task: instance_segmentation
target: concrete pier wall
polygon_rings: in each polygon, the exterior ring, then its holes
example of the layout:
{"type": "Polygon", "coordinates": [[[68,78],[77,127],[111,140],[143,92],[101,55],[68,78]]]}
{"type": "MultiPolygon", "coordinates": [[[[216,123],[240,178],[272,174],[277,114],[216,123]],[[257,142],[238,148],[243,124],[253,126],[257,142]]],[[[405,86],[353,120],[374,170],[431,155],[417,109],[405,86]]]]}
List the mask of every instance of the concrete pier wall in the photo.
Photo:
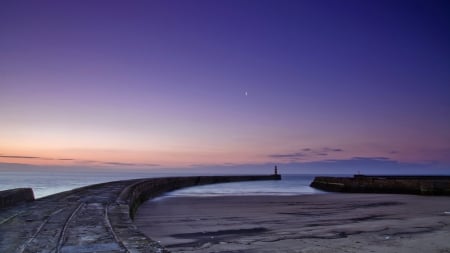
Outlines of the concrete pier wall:
{"type": "Polygon", "coordinates": [[[450,195],[450,177],[446,176],[374,176],[356,175],[353,177],[316,177],[310,186],[324,191],[357,193],[388,193],[407,194],[430,195],[450,195]]]}
{"type": "Polygon", "coordinates": [[[136,211],[140,204],[151,198],[153,198],[167,192],[186,187],[218,183],[265,180],[281,180],[281,175],[270,175],[268,176],[208,176],[194,177],[160,178],[148,180],[144,180],[131,185],[122,192],[116,202],[128,204],[130,207],[130,217],[133,218],[136,211]]]}
{"type": "Polygon", "coordinates": [[[15,205],[19,203],[30,201],[34,201],[34,194],[31,188],[18,188],[16,189],[12,189],[8,190],[0,191],[0,208],[3,208],[15,205]]]}
{"type": "Polygon", "coordinates": [[[148,250],[150,248],[156,252],[169,252],[163,246],[147,237],[135,228],[132,222],[136,211],[141,204],[147,200],[161,195],[167,192],[186,187],[209,184],[246,181],[271,180],[281,180],[281,175],[271,175],[267,176],[212,176],[190,177],[158,178],[139,181],[128,186],[121,192],[117,199],[115,204],[110,206],[108,210],[111,225],[118,239],[129,252],[153,252],[148,250]]]}
{"type": "Polygon", "coordinates": [[[262,180],[278,180],[282,178],[278,175],[271,175],[267,176],[222,176],[188,177],[156,178],[128,180],[105,183],[84,187],[53,195],[20,205],[12,206],[0,209],[0,252],[54,252],[59,253],[92,252],[167,252],[164,247],[139,231],[133,223],[132,218],[139,205],[147,199],[155,197],[172,190],[190,186],[217,183],[262,180]]]}

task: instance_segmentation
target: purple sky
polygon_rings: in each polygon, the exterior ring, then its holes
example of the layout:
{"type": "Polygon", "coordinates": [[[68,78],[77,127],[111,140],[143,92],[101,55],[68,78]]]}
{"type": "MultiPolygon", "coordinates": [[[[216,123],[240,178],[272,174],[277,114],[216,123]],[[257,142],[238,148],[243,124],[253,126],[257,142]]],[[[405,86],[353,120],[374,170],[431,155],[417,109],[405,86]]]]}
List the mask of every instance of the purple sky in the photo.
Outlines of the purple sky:
{"type": "Polygon", "coordinates": [[[446,1],[176,1],[8,1],[0,1],[0,162],[36,164],[144,166],[153,167],[180,167],[283,163],[288,164],[321,164],[325,161],[384,160],[405,164],[426,164],[450,169],[450,3],[446,1]]]}

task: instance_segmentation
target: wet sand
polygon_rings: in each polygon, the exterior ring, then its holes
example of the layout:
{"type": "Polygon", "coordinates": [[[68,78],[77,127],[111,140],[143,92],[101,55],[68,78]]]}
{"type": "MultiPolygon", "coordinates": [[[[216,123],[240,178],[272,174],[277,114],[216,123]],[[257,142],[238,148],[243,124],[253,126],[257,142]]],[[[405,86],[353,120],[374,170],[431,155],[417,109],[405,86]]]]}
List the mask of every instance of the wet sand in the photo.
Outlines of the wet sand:
{"type": "Polygon", "coordinates": [[[172,197],[146,202],[138,210],[135,220],[137,227],[150,237],[156,240],[173,252],[317,252],[450,252],[450,197],[442,197],[403,195],[369,194],[320,194],[318,195],[286,196],[197,197],[172,197]]]}

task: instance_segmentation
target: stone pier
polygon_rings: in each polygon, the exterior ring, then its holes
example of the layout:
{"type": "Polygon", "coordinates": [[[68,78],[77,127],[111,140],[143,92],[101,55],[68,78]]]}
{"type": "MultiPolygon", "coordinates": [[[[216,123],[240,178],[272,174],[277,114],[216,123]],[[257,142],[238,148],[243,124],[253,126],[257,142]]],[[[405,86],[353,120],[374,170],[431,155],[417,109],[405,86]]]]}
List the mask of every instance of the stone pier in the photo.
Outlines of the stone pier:
{"type": "Polygon", "coordinates": [[[17,188],[15,189],[0,191],[0,208],[3,208],[15,205],[19,203],[24,202],[33,201],[34,199],[34,194],[31,188],[17,188]]]}
{"type": "Polygon", "coordinates": [[[87,252],[167,252],[164,247],[146,236],[135,227],[132,220],[135,212],[141,203],[166,192],[189,186],[217,183],[262,180],[281,180],[280,175],[271,175],[269,176],[215,176],[154,178],[118,181],[88,186],[57,194],[29,202],[20,201],[14,206],[0,208],[0,252],[58,252],[76,253],[87,252]]]}
{"type": "Polygon", "coordinates": [[[352,177],[316,177],[311,184],[311,187],[327,191],[337,192],[360,193],[391,193],[406,194],[429,195],[450,195],[450,176],[394,176],[390,175],[386,176],[380,175],[375,176],[359,175],[355,175],[352,177]]]}

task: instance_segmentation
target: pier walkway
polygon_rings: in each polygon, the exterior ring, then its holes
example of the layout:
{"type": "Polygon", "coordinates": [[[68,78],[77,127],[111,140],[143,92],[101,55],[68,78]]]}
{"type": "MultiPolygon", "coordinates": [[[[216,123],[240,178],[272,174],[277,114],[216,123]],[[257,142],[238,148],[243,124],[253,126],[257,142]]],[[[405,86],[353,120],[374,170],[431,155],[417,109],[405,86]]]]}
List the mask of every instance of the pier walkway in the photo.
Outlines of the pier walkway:
{"type": "Polygon", "coordinates": [[[84,252],[168,252],[160,245],[137,230],[132,221],[135,212],[140,204],[148,199],[179,188],[198,185],[216,183],[261,180],[280,180],[279,174],[269,176],[222,176],[155,178],[118,181],[89,186],[53,195],[33,201],[19,204],[11,207],[0,208],[0,252],[57,252],[79,253],[84,252]]]}

